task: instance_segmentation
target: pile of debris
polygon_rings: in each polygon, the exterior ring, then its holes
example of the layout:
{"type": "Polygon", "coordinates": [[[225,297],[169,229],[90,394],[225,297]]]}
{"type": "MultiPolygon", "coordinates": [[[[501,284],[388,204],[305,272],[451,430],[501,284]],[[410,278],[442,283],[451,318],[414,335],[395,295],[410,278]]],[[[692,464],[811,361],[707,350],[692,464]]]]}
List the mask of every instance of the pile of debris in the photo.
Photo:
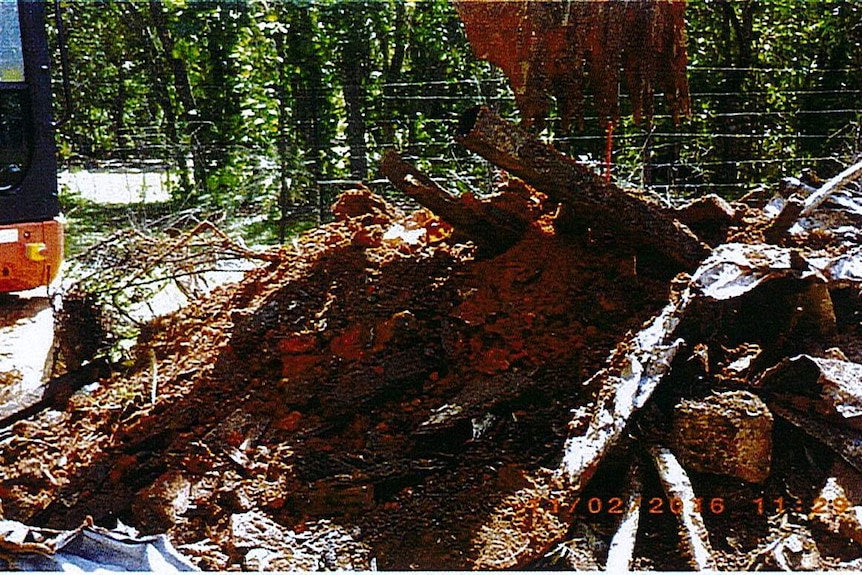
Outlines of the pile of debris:
{"type": "Polygon", "coordinates": [[[406,215],[364,189],[346,192],[334,207],[336,221],[312,231],[240,280],[150,324],[137,342],[135,367],[92,385],[8,427],[0,435],[0,493],[6,518],[54,529],[76,529],[90,517],[107,529],[120,522],[146,533],[166,533],[178,550],[204,569],[485,569],[559,564],[580,569],[614,566],[667,570],[699,568],[857,568],[862,559],[857,418],[862,414],[859,318],[862,252],[851,207],[862,204],[843,184],[831,192],[830,224],[771,217],[763,210],[710,198],[678,210],[656,206],[619,190],[484,109],[465,116],[462,142],[520,178],[501,182],[499,195],[485,199],[451,195],[392,153],[385,158],[381,170],[400,189],[427,207],[406,215]]]}

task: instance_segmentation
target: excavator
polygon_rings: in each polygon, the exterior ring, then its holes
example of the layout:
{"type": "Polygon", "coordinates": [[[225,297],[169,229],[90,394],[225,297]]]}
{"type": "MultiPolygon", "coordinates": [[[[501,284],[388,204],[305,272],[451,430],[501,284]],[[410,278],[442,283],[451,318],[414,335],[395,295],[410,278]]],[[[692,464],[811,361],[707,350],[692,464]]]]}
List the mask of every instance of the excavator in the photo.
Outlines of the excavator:
{"type": "Polygon", "coordinates": [[[0,292],[16,292],[49,285],[56,276],[62,262],[64,247],[64,225],[58,198],[55,124],[53,120],[49,46],[46,30],[46,2],[31,0],[0,0],[0,292]]]}

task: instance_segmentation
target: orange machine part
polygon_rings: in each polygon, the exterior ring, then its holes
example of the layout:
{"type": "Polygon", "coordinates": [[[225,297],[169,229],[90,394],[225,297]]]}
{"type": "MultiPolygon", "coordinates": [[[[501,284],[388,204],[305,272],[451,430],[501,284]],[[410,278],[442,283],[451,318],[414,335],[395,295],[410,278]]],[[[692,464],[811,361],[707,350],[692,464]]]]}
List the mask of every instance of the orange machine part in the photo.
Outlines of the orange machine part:
{"type": "Polygon", "coordinates": [[[63,258],[64,238],[64,224],[60,219],[56,218],[45,222],[23,223],[0,226],[0,292],[10,292],[21,291],[49,284],[56,276],[63,258]]]}

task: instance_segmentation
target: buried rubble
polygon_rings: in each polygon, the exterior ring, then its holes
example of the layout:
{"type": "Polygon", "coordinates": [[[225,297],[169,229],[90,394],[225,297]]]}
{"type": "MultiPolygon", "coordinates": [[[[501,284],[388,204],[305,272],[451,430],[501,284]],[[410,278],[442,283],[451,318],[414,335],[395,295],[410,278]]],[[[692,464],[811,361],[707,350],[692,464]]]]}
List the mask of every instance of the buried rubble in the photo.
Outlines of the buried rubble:
{"type": "MultiPolygon", "coordinates": [[[[619,241],[588,217],[589,232],[558,223],[574,214],[561,208],[574,194],[570,187],[543,189],[549,179],[503,181],[495,198],[455,197],[390,155],[393,182],[430,196],[436,207],[405,214],[363,188],[340,196],[334,222],[311,231],[236,282],[152,323],[138,342],[136,366],[16,421],[0,435],[0,493],[6,518],[56,529],[74,529],[89,516],[106,528],[122,522],[148,533],[166,533],[175,547],[204,569],[453,569],[527,567],[682,569],[851,568],[862,560],[854,509],[861,504],[857,372],[862,361],[860,278],[854,274],[858,244],[832,227],[815,232],[784,223],[780,234],[763,211],[740,204],[718,211],[719,227],[706,225],[702,213],[691,220],[728,236],[711,249],[660,207],[648,206],[620,225],[628,235],[619,241]],[[666,253],[650,258],[630,234],[637,225],[659,219],[649,248],[666,253]],[[473,224],[475,219],[502,227],[493,233],[473,224]],[[685,240],[685,251],[672,255],[674,239],[685,240]],[[777,244],[761,243],[770,228],[777,244]],[[505,249],[492,249],[503,236],[505,249]]],[[[819,210],[842,212],[826,199],[819,210]]],[[[619,197],[616,206],[643,200],[619,197]]]]}

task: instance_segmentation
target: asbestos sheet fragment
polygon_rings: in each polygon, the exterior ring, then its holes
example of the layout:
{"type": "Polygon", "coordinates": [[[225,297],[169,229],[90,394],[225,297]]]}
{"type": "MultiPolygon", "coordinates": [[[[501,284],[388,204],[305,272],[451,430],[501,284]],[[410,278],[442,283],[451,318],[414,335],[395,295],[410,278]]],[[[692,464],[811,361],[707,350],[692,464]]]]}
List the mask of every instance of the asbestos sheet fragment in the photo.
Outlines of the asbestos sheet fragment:
{"type": "Polygon", "coordinates": [[[584,385],[590,385],[595,381],[600,387],[596,405],[585,422],[580,421],[580,416],[572,420],[570,427],[572,433],[566,442],[559,472],[576,489],[582,488],[589,480],[604,455],[619,438],[631,417],[645,404],[663,378],[670,370],[671,363],[683,343],[681,338],[676,337],[676,330],[692,297],[687,288],[675,295],[667,306],[638,332],[618,345],[609,359],[609,365],[596,374],[584,385]]]}
{"type": "Polygon", "coordinates": [[[834,413],[855,426],[862,425],[862,365],[853,362],[828,358],[819,358],[803,354],[784,360],[764,373],[756,384],[766,389],[782,393],[801,393],[820,398],[823,402],[824,411],[834,413]]]}
{"type": "Polygon", "coordinates": [[[328,521],[323,520],[305,525],[305,529],[299,532],[288,529],[257,510],[231,516],[230,523],[232,553],[240,559],[244,568],[253,571],[308,571],[331,570],[370,570],[372,565],[371,550],[355,539],[354,534],[328,521]]]}
{"type": "Polygon", "coordinates": [[[862,247],[855,247],[840,255],[833,258],[825,258],[821,260],[814,260],[812,263],[822,270],[825,276],[833,282],[844,283],[858,283],[862,282],[862,247]]]}
{"type": "Polygon", "coordinates": [[[823,568],[823,562],[817,545],[807,527],[790,523],[787,515],[783,515],[780,526],[771,533],[772,540],[761,550],[756,555],[746,568],[747,571],[814,571],[823,568]]]}
{"type": "Polygon", "coordinates": [[[692,566],[696,571],[716,570],[716,565],[715,555],[709,540],[709,535],[699,509],[696,504],[696,498],[689,478],[684,469],[674,455],[669,449],[659,446],[653,446],[650,451],[668,500],[680,502],[681,509],[677,516],[680,523],[680,533],[682,546],[689,554],[692,566]]]}
{"type": "MultiPolygon", "coordinates": [[[[692,285],[705,296],[717,300],[726,300],[738,297],[752,290],[765,281],[790,274],[796,263],[791,256],[791,250],[766,244],[753,244],[729,243],[717,247],[698,269],[692,278],[692,285]]],[[[817,272],[810,268],[800,273],[800,280],[817,272]]]]}

